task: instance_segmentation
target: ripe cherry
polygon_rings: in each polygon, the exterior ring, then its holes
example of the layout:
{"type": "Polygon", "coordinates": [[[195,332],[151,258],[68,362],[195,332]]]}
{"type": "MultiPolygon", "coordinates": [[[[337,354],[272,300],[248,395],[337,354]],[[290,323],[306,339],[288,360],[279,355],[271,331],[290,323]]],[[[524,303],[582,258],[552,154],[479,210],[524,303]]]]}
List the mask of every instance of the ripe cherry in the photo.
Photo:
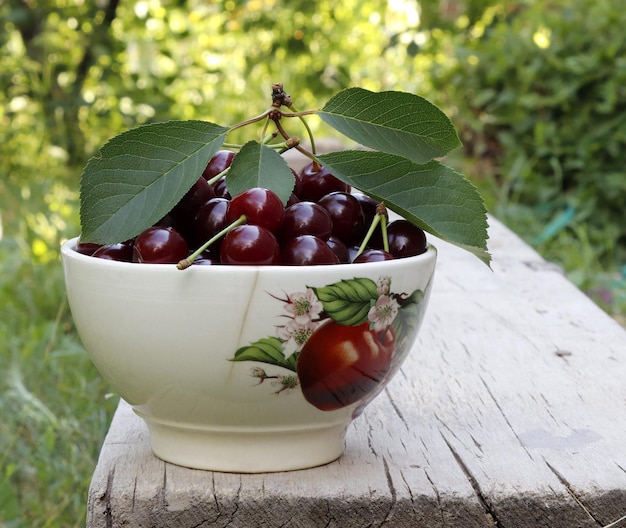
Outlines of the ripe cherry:
{"type": "Polygon", "coordinates": [[[133,254],[133,244],[131,240],[127,242],[104,245],[98,248],[92,255],[94,257],[107,260],[112,260],[126,262],[131,262],[133,254]]]}
{"type": "Polygon", "coordinates": [[[222,172],[230,166],[235,155],[235,152],[227,150],[219,150],[211,159],[202,173],[203,178],[208,181],[222,172]]]}
{"type": "Polygon", "coordinates": [[[317,204],[309,201],[304,201],[293,204],[286,209],[278,235],[281,242],[286,243],[291,239],[301,235],[314,235],[325,240],[331,235],[332,229],[332,221],[330,215],[324,208],[317,204]]]}
{"type": "Polygon", "coordinates": [[[187,222],[193,220],[199,208],[207,201],[215,196],[215,190],[208,184],[204,178],[200,177],[178,203],[174,207],[170,213],[176,221],[187,222]]]}
{"type": "Polygon", "coordinates": [[[170,213],[167,214],[154,224],[156,226],[169,227],[173,227],[175,230],[178,223],[179,224],[177,221],[170,212],[170,213]]]}
{"type": "Polygon", "coordinates": [[[298,175],[299,182],[297,183],[298,195],[301,200],[316,202],[324,196],[332,192],[337,191],[350,192],[350,186],[337,178],[333,175],[324,167],[312,162],[303,168],[298,175]]]}
{"type": "Polygon", "coordinates": [[[292,192],[285,205],[285,207],[288,207],[292,205],[301,201],[295,193],[296,192],[292,192]]]}
{"type": "Polygon", "coordinates": [[[365,224],[366,226],[370,226],[377,212],[377,208],[380,202],[369,196],[362,193],[354,192],[352,196],[359,201],[362,210],[364,214],[365,224]]]}
{"type": "MultiPolygon", "coordinates": [[[[229,201],[223,198],[215,197],[208,201],[199,209],[197,214],[193,223],[193,240],[199,246],[211,239],[228,225],[226,218],[226,213],[229,201]]],[[[222,239],[220,239],[211,247],[218,246],[222,239]]]]}
{"type": "Polygon", "coordinates": [[[426,236],[423,230],[405,219],[392,221],[387,227],[389,247],[389,252],[397,258],[404,258],[424,253],[427,249],[427,241],[426,236]]]}
{"type": "Polygon", "coordinates": [[[229,200],[233,197],[228,190],[226,183],[226,178],[222,177],[214,184],[213,189],[214,187],[215,196],[225,198],[229,200]]]}
{"type": "Polygon", "coordinates": [[[278,264],[280,261],[280,250],[278,242],[272,233],[268,230],[262,227],[255,225],[245,224],[236,227],[227,233],[222,242],[220,253],[220,259],[223,264],[240,265],[267,265],[278,264]]]}
{"type": "Polygon", "coordinates": [[[274,233],[278,229],[282,222],[284,214],[284,207],[282,202],[278,196],[272,191],[264,188],[256,187],[247,190],[234,197],[228,205],[226,213],[226,219],[229,224],[239,219],[241,215],[246,215],[246,223],[260,226],[274,233]]]}
{"type": "Polygon", "coordinates": [[[392,254],[381,249],[373,249],[365,249],[361,254],[354,258],[353,263],[358,263],[379,262],[387,260],[392,260],[395,258],[392,254]]]}
{"type": "Polygon", "coordinates": [[[103,246],[99,244],[87,242],[83,242],[79,239],[76,245],[75,250],[79,253],[90,256],[94,254],[95,251],[103,246]]]}
{"type": "Polygon", "coordinates": [[[351,260],[349,251],[345,244],[335,236],[330,236],[326,241],[326,243],[333,251],[339,260],[339,263],[344,264],[349,263],[351,260]]]}
{"type": "Polygon", "coordinates": [[[317,237],[312,235],[301,235],[289,241],[281,253],[281,263],[284,265],[331,265],[340,263],[338,257],[334,252],[324,241],[317,237]]]}
{"type": "Polygon", "coordinates": [[[360,241],[365,233],[365,218],[359,201],[349,193],[337,191],[324,196],[317,202],[329,212],[332,222],[332,234],[342,240],[347,242],[360,241]]]}
{"type": "Polygon", "coordinates": [[[369,329],[369,321],[356,326],[344,326],[329,320],[316,329],[304,345],[298,357],[296,369],[304,397],[313,405],[324,411],[336,410],[373,396],[389,371],[395,346],[395,333],[391,327],[379,332],[369,329]]]}
{"type": "Polygon", "coordinates": [[[133,262],[146,263],[177,263],[188,256],[188,246],[186,241],[177,231],[170,227],[153,226],[143,231],[135,240],[133,247],[133,254],[132,258],[133,262]]]}

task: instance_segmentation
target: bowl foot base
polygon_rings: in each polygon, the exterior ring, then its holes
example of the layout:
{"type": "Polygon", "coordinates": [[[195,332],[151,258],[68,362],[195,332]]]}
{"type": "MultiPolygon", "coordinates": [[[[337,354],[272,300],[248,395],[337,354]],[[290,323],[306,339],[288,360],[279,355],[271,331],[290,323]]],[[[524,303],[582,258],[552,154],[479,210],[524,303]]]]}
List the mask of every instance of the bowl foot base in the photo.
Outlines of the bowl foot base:
{"type": "Polygon", "coordinates": [[[340,457],[344,448],[346,425],[340,424],[329,427],[316,429],[279,429],[229,428],[192,428],[177,424],[167,424],[142,416],[148,425],[153,453],[159,458],[170,463],[195,469],[241,473],[255,473],[288,471],[309,468],[329,463],[340,457]]]}

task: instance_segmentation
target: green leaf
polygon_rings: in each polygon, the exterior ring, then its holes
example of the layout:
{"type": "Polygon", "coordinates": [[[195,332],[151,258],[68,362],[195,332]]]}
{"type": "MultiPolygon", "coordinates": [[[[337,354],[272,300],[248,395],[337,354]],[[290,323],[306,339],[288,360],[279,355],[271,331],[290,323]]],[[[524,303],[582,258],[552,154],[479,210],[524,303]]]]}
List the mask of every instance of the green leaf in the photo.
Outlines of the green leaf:
{"type": "Polygon", "coordinates": [[[82,174],[80,214],[83,240],[102,244],[115,243],[130,239],[165,216],[184,195],[201,175],[209,160],[221,146],[229,129],[212,123],[201,121],[171,121],[142,126],[120,134],[105,144],[100,151],[100,155],[89,160],[82,174]]]}
{"type": "Polygon", "coordinates": [[[260,339],[250,344],[240,348],[236,351],[234,356],[230,361],[256,361],[282,367],[295,372],[295,361],[290,358],[286,358],[283,351],[283,341],[275,337],[269,337],[260,339]]]}
{"type": "Polygon", "coordinates": [[[284,205],[292,193],[295,183],[295,176],[283,158],[272,149],[255,141],[249,141],[241,149],[234,158],[230,169],[227,175],[227,186],[232,196],[254,187],[261,187],[271,190],[278,195],[284,205]]]}
{"type": "Polygon", "coordinates": [[[425,164],[418,164],[402,157],[379,152],[353,150],[330,153],[318,156],[321,162],[337,177],[385,204],[388,208],[432,234],[471,252],[489,265],[490,259],[486,244],[488,236],[486,211],[482,198],[476,188],[462,175],[436,161],[431,161],[425,164]]]}
{"type": "Polygon", "coordinates": [[[413,94],[395,91],[373,92],[360,88],[350,88],[340,92],[329,100],[319,113],[321,119],[340,132],[361,145],[392,154],[400,155],[417,163],[424,163],[436,157],[440,157],[461,144],[454,126],[445,114],[426,99],[413,94]]]}
{"type": "Polygon", "coordinates": [[[367,316],[371,306],[371,301],[377,299],[379,295],[375,282],[367,278],[353,278],[319,288],[312,288],[327,315],[337,323],[347,326],[353,326],[361,324],[367,321],[367,316]]]}

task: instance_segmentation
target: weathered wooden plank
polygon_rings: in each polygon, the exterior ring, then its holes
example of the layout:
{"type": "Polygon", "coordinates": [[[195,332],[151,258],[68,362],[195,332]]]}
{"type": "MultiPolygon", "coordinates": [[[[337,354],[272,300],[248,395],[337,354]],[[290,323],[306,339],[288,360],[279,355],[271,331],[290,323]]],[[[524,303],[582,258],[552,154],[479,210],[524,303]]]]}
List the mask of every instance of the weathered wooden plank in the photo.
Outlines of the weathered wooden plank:
{"type": "Polygon", "coordinates": [[[494,255],[493,273],[471,255],[438,241],[440,255],[431,304],[415,349],[398,375],[348,431],[345,454],[336,462],[319,468],[278,474],[240,475],[191,470],[164,463],[151,455],[145,425],[121,402],[94,473],[89,500],[88,526],[93,528],[117,526],[139,527],[248,526],[338,527],[389,526],[473,528],[603,527],[626,515],[626,363],[626,332],[565,279],[558,267],[548,263],[501,224],[492,219],[490,248],[494,255]]]}

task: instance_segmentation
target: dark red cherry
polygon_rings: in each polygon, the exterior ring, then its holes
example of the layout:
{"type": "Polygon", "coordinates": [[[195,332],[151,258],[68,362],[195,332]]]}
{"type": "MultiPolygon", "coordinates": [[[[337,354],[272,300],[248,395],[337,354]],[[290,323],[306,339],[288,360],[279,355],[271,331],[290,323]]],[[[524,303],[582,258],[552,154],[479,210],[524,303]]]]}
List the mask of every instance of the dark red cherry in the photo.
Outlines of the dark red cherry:
{"type": "Polygon", "coordinates": [[[188,246],[186,241],[177,231],[170,227],[153,226],[143,231],[135,240],[133,247],[133,254],[132,261],[141,263],[177,263],[188,256],[188,246]]]}
{"type": "Polygon", "coordinates": [[[97,250],[102,247],[102,245],[88,242],[80,242],[80,238],[75,247],[75,251],[82,254],[90,256],[97,250]]]}
{"type": "Polygon", "coordinates": [[[349,251],[346,245],[340,240],[334,236],[330,236],[326,241],[326,243],[333,251],[339,260],[340,263],[343,264],[350,263],[352,259],[351,259],[349,251]]]}
{"type": "Polygon", "coordinates": [[[132,262],[133,247],[133,243],[129,241],[129,242],[118,243],[114,244],[104,245],[97,249],[92,255],[94,257],[107,260],[112,260],[126,262],[132,262]]]}
{"type": "Polygon", "coordinates": [[[215,196],[225,198],[229,200],[233,197],[228,190],[226,183],[226,179],[227,178],[223,177],[214,184],[213,189],[214,187],[215,196]]]}
{"type": "Polygon", "coordinates": [[[218,175],[230,166],[235,155],[235,152],[227,150],[219,150],[211,159],[204,170],[202,176],[207,181],[218,175]]]}
{"type": "Polygon", "coordinates": [[[297,185],[299,198],[303,201],[309,201],[316,202],[325,195],[335,191],[350,192],[350,186],[337,178],[333,175],[324,167],[316,164],[313,162],[303,168],[298,175],[299,181],[297,185]]]}
{"type": "Polygon", "coordinates": [[[302,235],[290,240],[284,248],[281,254],[281,263],[284,265],[298,265],[302,266],[309,265],[328,265],[339,264],[340,262],[337,256],[334,252],[324,241],[317,237],[312,235],[302,235]]]}
{"type": "Polygon", "coordinates": [[[285,206],[286,207],[288,207],[292,205],[301,201],[295,193],[296,192],[292,192],[285,206]]]}
{"type": "Polygon", "coordinates": [[[272,191],[264,188],[256,187],[247,190],[234,197],[227,206],[226,219],[229,224],[239,219],[242,214],[246,216],[246,223],[257,225],[274,232],[279,228],[282,222],[284,213],[284,207],[282,202],[278,196],[272,191]]]}
{"type": "Polygon", "coordinates": [[[278,238],[284,243],[300,235],[313,235],[317,236],[323,240],[327,239],[332,233],[332,221],[329,213],[321,206],[315,203],[308,201],[302,201],[294,204],[288,207],[285,211],[281,227],[278,232],[278,238]]]}
{"type": "Polygon", "coordinates": [[[172,216],[171,212],[170,212],[154,224],[156,226],[169,227],[173,227],[175,230],[178,223],[174,217],[172,216]]]}
{"type": "Polygon", "coordinates": [[[324,196],[317,202],[329,212],[332,222],[332,234],[341,240],[348,242],[360,241],[365,233],[365,218],[359,201],[349,193],[337,191],[324,196]]]}
{"type": "MultiPolygon", "coordinates": [[[[208,201],[200,207],[193,223],[193,239],[197,246],[204,244],[227,226],[226,213],[229,201],[227,199],[215,197],[208,201]]],[[[214,245],[219,247],[220,239],[214,245]]]]}
{"type": "Polygon", "coordinates": [[[190,221],[194,218],[201,206],[207,201],[215,196],[215,190],[207,182],[204,178],[200,177],[172,210],[170,214],[174,217],[175,221],[181,221],[185,222],[190,221]]]}
{"type": "Polygon", "coordinates": [[[389,248],[389,252],[397,258],[404,258],[424,253],[427,249],[427,241],[426,236],[423,230],[405,219],[392,221],[387,227],[389,248]]]}
{"type": "Polygon", "coordinates": [[[378,262],[388,260],[392,260],[395,258],[392,254],[380,249],[365,249],[362,253],[353,260],[353,263],[359,263],[378,262]]]}
{"type": "Polygon", "coordinates": [[[279,264],[280,260],[280,250],[278,242],[272,233],[268,230],[262,227],[255,225],[245,224],[236,227],[227,233],[222,243],[220,251],[220,259],[223,264],[240,265],[266,265],[279,264]]]}
{"type": "Polygon", "coordinates": [[[369,227],[375,216],[377,211],[377,206],[379,205],[379,201],[365,194],[356,192],[351,194],[360,203],[364,216],[365,224],[369,227]]]}

